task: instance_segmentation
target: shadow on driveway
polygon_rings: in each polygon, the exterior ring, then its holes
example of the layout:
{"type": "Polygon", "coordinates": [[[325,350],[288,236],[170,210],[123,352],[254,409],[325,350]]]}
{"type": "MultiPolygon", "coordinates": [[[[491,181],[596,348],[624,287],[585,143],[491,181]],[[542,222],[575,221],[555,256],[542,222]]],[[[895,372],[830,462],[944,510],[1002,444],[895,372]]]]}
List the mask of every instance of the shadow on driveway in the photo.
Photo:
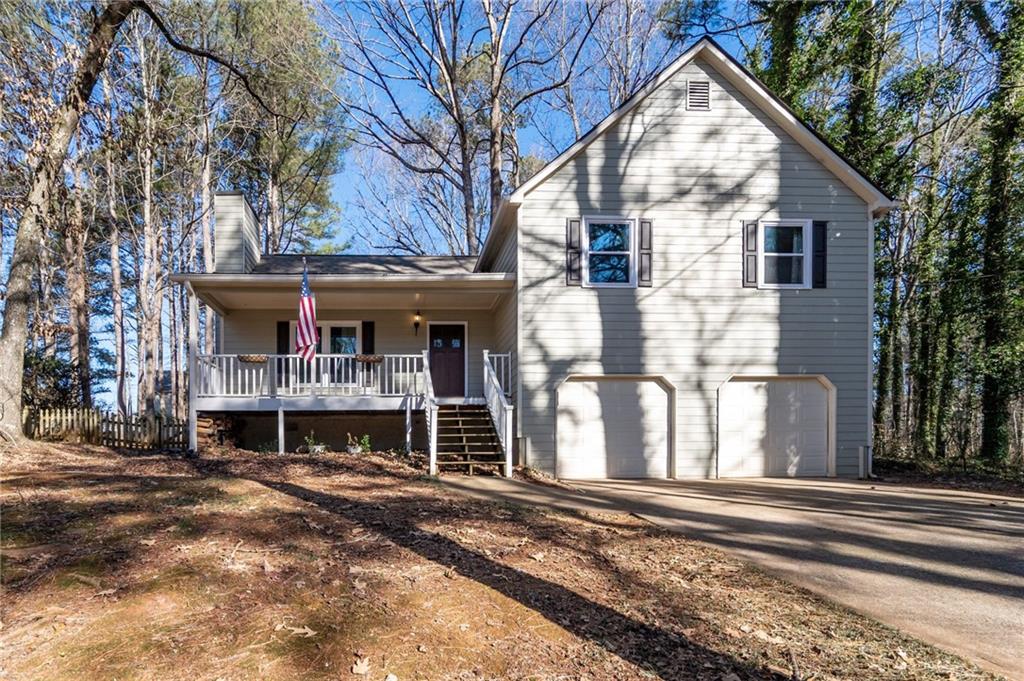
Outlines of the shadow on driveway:
{"type": "Polygon", "coordinates": [[[448,487],[486,498],[578,510],[633,513],[692,538],[721,547],[823,595],[1014,678],[1024,678],[1021,656],[1024,645],[1024,503],[1017,499],[973,493],[832,480],[634,481],[610,480],[570,482],[578,491],[494,478],[446,479],[448,487]]]}

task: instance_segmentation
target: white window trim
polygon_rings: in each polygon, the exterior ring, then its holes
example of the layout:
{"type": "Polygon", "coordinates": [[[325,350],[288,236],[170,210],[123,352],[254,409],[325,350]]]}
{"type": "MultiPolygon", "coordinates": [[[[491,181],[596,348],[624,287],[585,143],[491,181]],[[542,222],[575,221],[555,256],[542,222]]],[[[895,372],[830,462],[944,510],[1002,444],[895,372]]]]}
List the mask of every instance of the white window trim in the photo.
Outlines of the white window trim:
{"type": "Polygon", "coordinates": [[[597,216],[583,216],[580,239],[581,243],[581,285],[586,288],[637,288],[637,219],[620,216],[597,216]],[[589,260],[590,250],[589,225],[593,223],[628,223],[630,235],[629,251],[598,251],[597,254],[627,254],[629,258],[629,281],[625,283],[606,282],[591,283],[589,279],[589,260]]]}
{"type": "Polygon", "coordinates": [[[759,289],[795,289],[799,290],[812,288],[812,263],[813,259],[812,228],[812,220],[762,220],[758,222],[757,245],[757,285],[759,289]],[[780,284],[766,283],[764,279],[766,254],[764,244],[765,227],[802,227],[802,233],[803,251],[801,255],[803,259],[803,284],[780,284]]]}
{"type": "MultiPolygon", "coordinates": [[[[333,326],[354,326],[356,330],[356,336],[357,354],[362,351],[362,324],[361,320],[317,320],[317,326],[323,330],[317,350],[318,355],[331,354],[327,352],[330,346],[330,328],[333,326]]],[[[290,355],[295,353],[296,332],[297,320],[290,320],[289,345],[290,355]]]]}

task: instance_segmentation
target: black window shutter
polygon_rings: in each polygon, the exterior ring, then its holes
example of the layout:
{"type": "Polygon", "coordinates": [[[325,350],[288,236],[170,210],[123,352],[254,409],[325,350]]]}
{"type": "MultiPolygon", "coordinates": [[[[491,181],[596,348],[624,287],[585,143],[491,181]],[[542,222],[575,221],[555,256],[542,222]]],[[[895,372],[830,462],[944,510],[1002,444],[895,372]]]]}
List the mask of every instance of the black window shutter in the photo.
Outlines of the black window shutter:
{"type": "Polygon", "coordinates": [[[812,226],[812,251],[813,255],[812,264],[812,288],[826,288],[827,284],[827,257],[828,225],[827,221],[819,221],[815,220],[812,226]]]}
{"type": "Polygon", "coordinates": [[[291,350],[289,346],[290,326],[290,321],[277,321],[277,354],[289,354],[291,350]]]}
{"type": "Polygon", "coordinates": [[[582,284],[581,261],[581,219],[568,219],[566,230],[566,284],[572,286],[578,286],[582,284]]]}
{"type": "Polygon", "coordinates": [[[639,223],[639,233],[638,256],[639,260],[638,275],[638,285],[644,287],[648,287],[652,286],[653,252],[653,225],[652,220],[641,219],[639,223]]]}
{"type": "Polygon", "coordinates": [[[374,321],[361,321],[361,334],[362,354],[374,354],[375,350],[375,330],[374,321]]]}
{"type": "Polygon", "coordinates": [[[743,274],[742,283],[743,287],[752,287],[756,288],[758,279],[757,272],[757,233],[758,225],[757,221],[745,221],[743,224],[742,245],[743,267],[743,274]]]}

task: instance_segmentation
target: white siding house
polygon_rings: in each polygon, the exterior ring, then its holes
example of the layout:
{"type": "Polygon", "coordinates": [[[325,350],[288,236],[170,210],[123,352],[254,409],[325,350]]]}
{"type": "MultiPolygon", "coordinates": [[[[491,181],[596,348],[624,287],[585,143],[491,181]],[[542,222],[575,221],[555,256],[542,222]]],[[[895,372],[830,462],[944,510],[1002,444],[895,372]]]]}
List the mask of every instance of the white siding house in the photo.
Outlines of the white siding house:
{"type": "MultiPolygon", "coordinates": [[[[873,220],[894,205],[891,199],[842,159],[715,44],[706,38],[692,48],[622,107],[517,190],[502,204],[480,258],[461,270],[437,261],[405,265],[367,256],[367,267],[353,269],[353,261],[329,261],[310,278],[324,300],[321,319],[375,321],[376,353],[421,354],[431,340],[408,332],[413,313],[444,322],[466,322],[466,391],[456,399],[487,405],[506,452],[514,450],[520,463],[563,477],[702,477],[760,475],[864,475],[870,448],[871,333],[873,220]],[[498,368],[503,399],[488,391],[488,375],[498,368]],[[483,349],[500,358],[483,360],[483,349]]],[[[266,264],[234,249],[229,262],[248,259],[234,284],[211,275],[179,275],[199,297],[223,313],[221,354],[281,351],[279,324],[287,320],[297,276],[295,261],[281,274],[268,273],[266,264]]],[[[420,392],[413,408],[429,411],[432,396],[420,392]]],[[[322,402],[320,409],[358,409],[351,402],[322,402]]],[[[197,410],[232,406],[217,395],[197,410]]],[[[274,394],[273,408],[287,409],[287,398],[274,394]]]]}

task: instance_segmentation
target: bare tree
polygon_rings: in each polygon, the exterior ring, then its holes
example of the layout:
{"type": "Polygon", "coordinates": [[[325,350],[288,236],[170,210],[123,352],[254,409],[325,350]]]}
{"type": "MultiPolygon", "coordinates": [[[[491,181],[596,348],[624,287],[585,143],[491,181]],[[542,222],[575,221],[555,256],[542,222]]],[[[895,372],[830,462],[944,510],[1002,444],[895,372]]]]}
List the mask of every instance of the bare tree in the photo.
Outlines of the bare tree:
{"type": "Polygon", "coordinates": [[[488,46],[481,53],[487,66],[488,78],[485,106],[488,116],[488,160],[490,211],[493,220],[503,196],[507,123],[519,116],[537,97],[564,88],[571,79],[590,36],[607,5],[606,0],[595,3],[580,3],[575,30],[552,33],[552,26],[561,26],[556,12],[557,0],[529,3],[518,0],[481,0],[489,38],[488,46]],[[545,33],[559,36],[553,41],[544,42],[540,38],[545,33]]]}
{"type": "Polygon", "coordinates": [[[124,22],[137,10],[147,15],[163,36],[175,49],[202,56],[226,67],[241,81],[251,95],[265,107],[263,100],[251,87],[247,78],[230,63],[211,53],[182,44],[145,0],[110,0],[98,15],[93,15],[88,39],[65,96],[51,118],[49,126],[32,145],[29,166],[30,179],[25,197],[21,204],[22,214],[18,224],[8,277],[2,330],[0,334],[0,372],[6,377],[0,384],[0,434],[12,439],[22,436],[21,414],[24,356],[32,294],[32,275],[43,241],[43,226],[70,143],[88,106],[95,85],[105,66],[108,55],[124,22]]]}
{"type": "MultiPolygon", "coordinates": [[[[571,68],[568,55],[561,51],[555,64],[559,81],[565,84],[543,95],[543,115],[536,115],[533,119],[549,153],[558,153],[628,99],[675,55],[679,52],[680,44],[664,36],[665,27],[657,6],[643,0],[609,0],[608,5],[594,27],[593,36],[575,68],[571,68]],[[573,137],[566,140],[564,118],[569,120],[573,137]]],[[[562,35],[575,29],[577,22],[573,11],[562,6],[559,10],[561,17],[539,38],[550,44],[552,50],[560,43],[562,35]]]]}
{"type": "Polygon", "coordinates": [[[39,155],[32,162],[32,180],[25,200],[12,255],[2,331],[0,335],[0,372],[6,377],[0,384],[0,428],[7,437],[18,438],[22,435],[21,415],[23,363],[31,293],[32,273],[43,237],[42,224],[53,187],[69,145],[120,27],[135,8],[135,3],[129,0],[113,1],[95,18],[89,40],[67,96],[59,107],[45,136],[46,140],[39,155]]]}
{"type": "Polygon", "coordinates": [[[442,254],[459,255],[465,253],[463,224],[459,209],[462,198],[456,188],[437,175],[413,172],[386,155],[369,148],[361,148],[356,155],[356,164],[362,176],[374,179],[360,184],[352,204],[361,225],[357,232],[367,246],[398,254],[442,254]]]}
{"type": "Polygon", "coordinates": [[[453,187],[461,196],[461,224],[464,251],[473,255],[478,251],[481,222],[477,207],[474,178],[483,139],[469,97],[469,73],[478,58],[473,32],[467,21],[469,10],[463,0],[399,0],[387,3],[347,3],[325,14],[345,52],[342,67],[354,79],[347,91],[339,95],[355,128],[357,144],[385,155],[409,172],[436,177],[453,187]],[[420,99],[418,111],[411,109],[416,98],[420,99]]]}

